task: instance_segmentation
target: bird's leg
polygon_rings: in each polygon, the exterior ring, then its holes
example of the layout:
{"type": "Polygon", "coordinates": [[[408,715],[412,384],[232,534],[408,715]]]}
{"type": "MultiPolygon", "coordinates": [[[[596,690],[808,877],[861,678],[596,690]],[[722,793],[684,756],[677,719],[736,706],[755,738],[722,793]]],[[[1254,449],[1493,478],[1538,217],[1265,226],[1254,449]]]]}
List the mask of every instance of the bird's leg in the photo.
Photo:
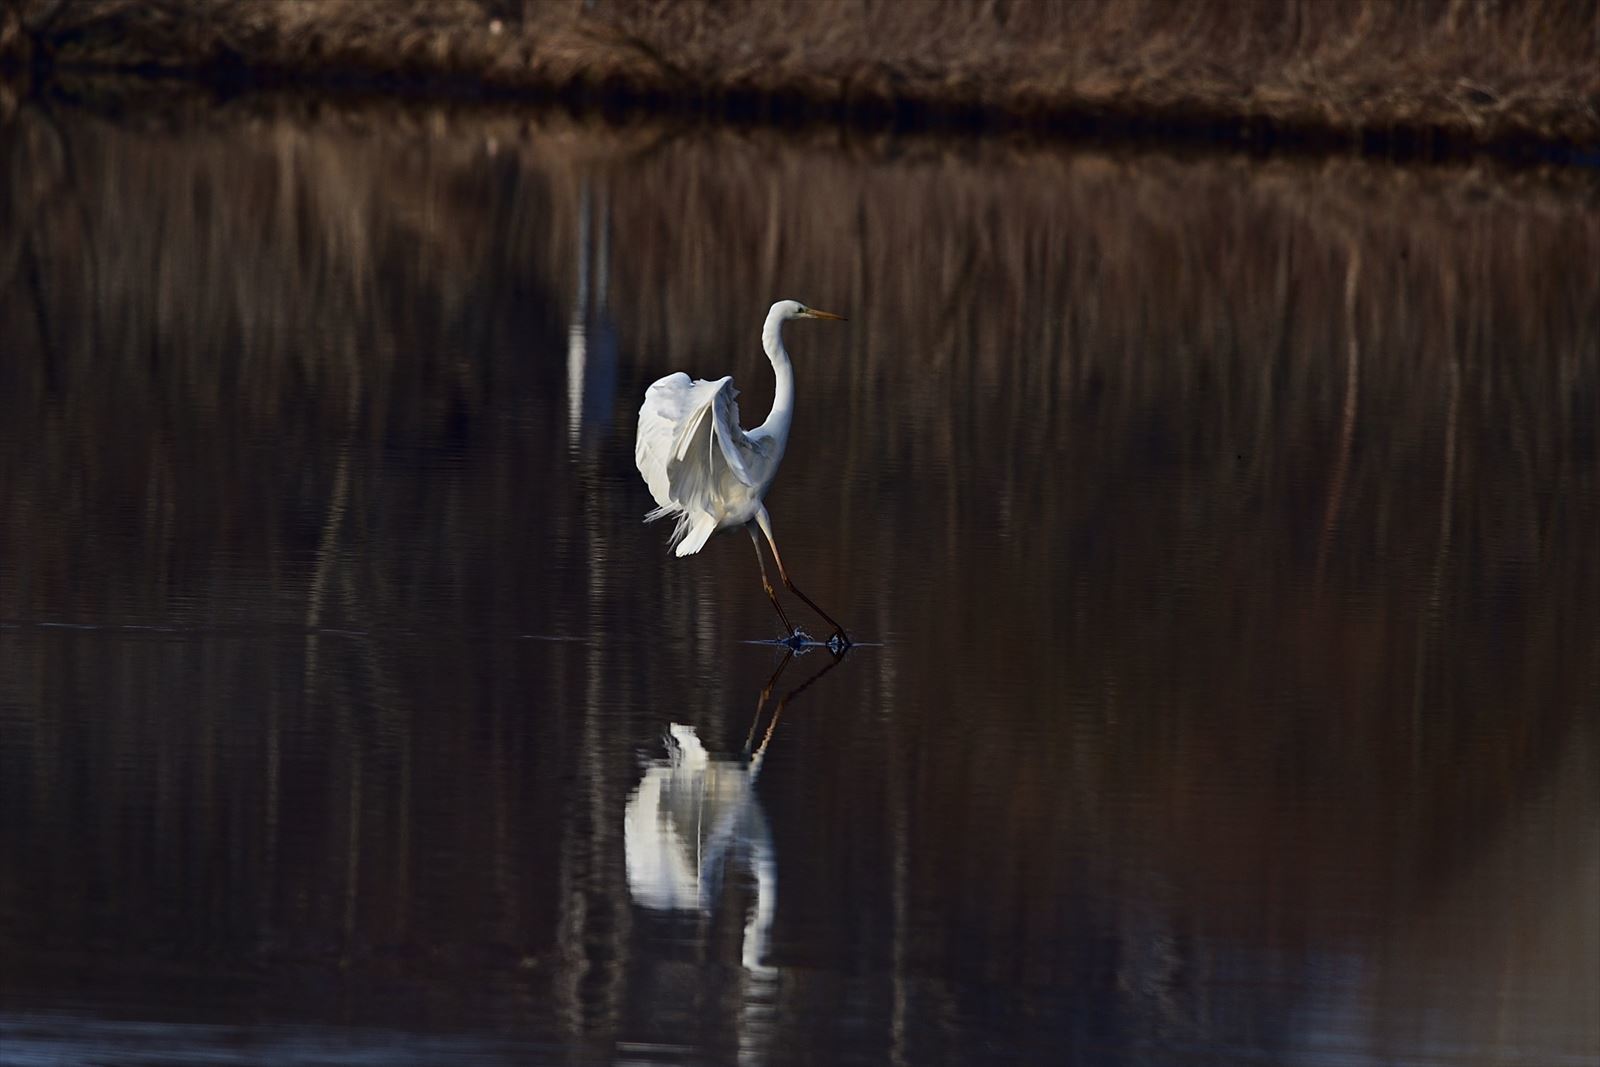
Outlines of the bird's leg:
{"type": "Polygon", "coordinates": [[[786,636],[791,637],[797,632],[794,626],[790,622],[782,608],[767,574],[755,525],[752,523],[747,525],[757,557],[764,590],[771,601],[785,628],[786,636]]]}
{"type": "Polygon", "coordinates": [[[793,583],[787,572],[775,543],[767,513],[763,507],[757,514],[755,521],[759,524],[766,538],[780,572],[780,578],[787,589],[806,603],[833,628],[830,643],[836,638],[841,648],[849,647],[851,642],[843,627],[793,583]]]}
{"type": "Polygon", "coordinates": [[[830,638],[830,644],[836,637],[841,647],[848,648],[852,643],[842,626],[794,584],[784,571],[780,560],[779,565],[780,575],[787,589],[805,602],[833,628],[833,633],[830,638]]]}

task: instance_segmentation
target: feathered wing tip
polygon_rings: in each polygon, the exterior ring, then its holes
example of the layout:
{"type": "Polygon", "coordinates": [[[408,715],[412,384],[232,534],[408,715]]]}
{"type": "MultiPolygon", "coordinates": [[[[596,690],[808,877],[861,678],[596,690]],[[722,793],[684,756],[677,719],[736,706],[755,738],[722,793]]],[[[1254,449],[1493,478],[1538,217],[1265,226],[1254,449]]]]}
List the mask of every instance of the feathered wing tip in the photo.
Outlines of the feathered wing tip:
{"type": "Polygon", "coordinates": [[[647,524],[669,517],[676,519],[674,528],[669,536],[669,547],[675,547],[680,540],[685,536],[690,520],[686,511],[673,503],[655,508],[645,514],[643,521],[647,524]]]}
{"type": "Polygon", "coordinates": [[[703,514],[688,524],[688,531],[677,544],[675,555],[681,558],[698,552],[706,543],[717,528],[717,523],[709,516],[703,514]]]}
{"type": "Polygon", "coordinates": [[[716,528],[716,523],[707,515],[696,516],[675,504],[653,509],[645,515],[644,522],[648,523],[670,517],[675,518],[675,525],[669,537],[668,546],[674,550],[676,556],[682,557],[696,553],[702,548],[716,528]]]}
{"type": "Polygon", "coordinates": [[[667,539],[667,545],[678,558],[692,555],[705,547],[713,533],[717,533],[717,520],[705,514],[692,514],[675,503],[668,506],[651,510],[645,514],[645,523],[652,523],[661,518],[675,518],[675,522],[667,539]]]}

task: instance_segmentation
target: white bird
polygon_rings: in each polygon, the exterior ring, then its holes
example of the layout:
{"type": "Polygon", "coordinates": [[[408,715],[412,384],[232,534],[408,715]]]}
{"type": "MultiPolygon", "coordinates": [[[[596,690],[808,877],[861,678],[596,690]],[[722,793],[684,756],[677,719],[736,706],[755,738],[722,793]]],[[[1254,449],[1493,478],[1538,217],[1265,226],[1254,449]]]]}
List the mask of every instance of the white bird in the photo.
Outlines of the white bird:
{"type": "Polygon", "coordinates": [[[842,316],[808,307],[792,299],[774,302],[763,325],[762,342],[777,379],[773,405],[767,420],[748,433],[740,427],[736,390],[729,375],[715,381],[693,380],[681,371],[662,378],[648,387],[639,414],[635,462],[658,506],[644,517],[646,522],[668,517],[676,519],[671,541],[679,558],[698,552],[715,531],[745,526],[754,543],[764,589],[790,634],[796,634],[767,576],[756,528],[765,536],[786,588],[813,608],[835,630],[829,644],[843,649],[850,642],[841,625],[796,587],[782,562],[763,501],[775,478],[789,438],[794,408],[794,372],[780,334],[783,322],[797,318],[843,320],[842,316]]]}

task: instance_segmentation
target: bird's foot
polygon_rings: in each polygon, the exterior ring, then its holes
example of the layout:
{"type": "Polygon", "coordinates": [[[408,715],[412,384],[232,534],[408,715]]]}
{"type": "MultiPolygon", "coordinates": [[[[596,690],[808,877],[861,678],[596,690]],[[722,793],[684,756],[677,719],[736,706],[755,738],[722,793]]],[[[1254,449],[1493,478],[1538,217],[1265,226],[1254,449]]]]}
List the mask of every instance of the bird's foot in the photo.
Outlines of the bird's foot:
{"type": "Polygon", "coordinates": [[[828,650],[836,657],[841,656],[853,645],[843,628],[838,628],[830,637],[826,643],[828,650]]]}
{"type": "Polygon", "coordinates": [[[812,638],[802,629],[796,628],[792,633],[778,642],[796,652],[803,652],[813,643],[812,638]]]}

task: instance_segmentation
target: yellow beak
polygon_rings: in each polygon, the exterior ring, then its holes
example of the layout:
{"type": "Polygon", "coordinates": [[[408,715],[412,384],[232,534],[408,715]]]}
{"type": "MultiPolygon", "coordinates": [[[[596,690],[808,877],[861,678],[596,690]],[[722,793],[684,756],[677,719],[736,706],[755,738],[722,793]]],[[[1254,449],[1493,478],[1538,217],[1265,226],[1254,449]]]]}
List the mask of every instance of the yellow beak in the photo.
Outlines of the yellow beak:
{"type": "Polygon", "coordinates": [[[813,308],[808,308],[805,314],[808,317],[827,320],[848,321],[844,316],[813,308]]]}

